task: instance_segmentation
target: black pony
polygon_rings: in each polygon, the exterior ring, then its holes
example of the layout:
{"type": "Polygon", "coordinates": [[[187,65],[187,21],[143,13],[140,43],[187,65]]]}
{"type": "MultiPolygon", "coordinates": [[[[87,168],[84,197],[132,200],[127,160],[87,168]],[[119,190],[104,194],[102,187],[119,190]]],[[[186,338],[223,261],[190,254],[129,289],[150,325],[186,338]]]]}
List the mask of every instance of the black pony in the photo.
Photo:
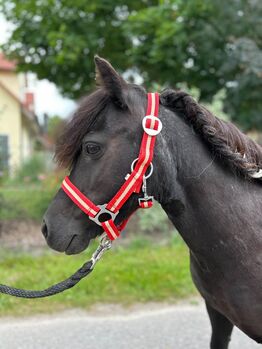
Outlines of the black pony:
{"type": "MultiPolygon", "coordinates": [[[[262,344],[262,187],[261,182],[262,148],[243,134],[233,125],[218,119],[197,103],[186,93],[167,90],[160,95],[160,107],[159,116],[163,124],[163,129],[157,138],[154,159],[154,172],[148,183],[148,190],[162,206],[190,249],[191,271],[194,283],[205,300],[213,329],[211,344],[211,349],[227,349],[234,324],[256,341],[262,344]]],[[[133,160],[137,157],[142,135],[141,121],[144,116],[147,102],[146,93],[142,87],[127,83],[119,76],[108,62],[96,56],[95,60],[100,87],[84,100],[73,118],[68,124],[57,147],[56,158],[60,164],[71,169],[70,179],[82,192],[96,204],[102,204],[111,199],[121,186],[133,160]]],[[[43,232],[49,246],[56,250],[70,254],[79,253],[88,246],[89,241],[102,233],[102,229],[89,219],[67,196],[63,190],[59,190],[44,217],[43,232]]],[[[121,210],[116,221],[117,225],[137,208],[139,194],[133,194],[121,210]]]]}

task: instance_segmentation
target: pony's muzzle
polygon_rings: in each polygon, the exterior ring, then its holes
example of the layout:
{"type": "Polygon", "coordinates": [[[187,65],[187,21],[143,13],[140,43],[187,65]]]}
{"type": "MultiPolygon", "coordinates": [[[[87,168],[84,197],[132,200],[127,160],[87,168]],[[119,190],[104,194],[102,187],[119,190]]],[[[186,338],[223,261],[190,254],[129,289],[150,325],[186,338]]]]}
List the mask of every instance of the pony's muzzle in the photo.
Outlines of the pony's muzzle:
{"type": "Polygon", "coordinates": [[[42,233],[45,239],[47,239],[48,235],[48,230],[47,225],[44,219],[41,227],[41,229],[42,233]]]}

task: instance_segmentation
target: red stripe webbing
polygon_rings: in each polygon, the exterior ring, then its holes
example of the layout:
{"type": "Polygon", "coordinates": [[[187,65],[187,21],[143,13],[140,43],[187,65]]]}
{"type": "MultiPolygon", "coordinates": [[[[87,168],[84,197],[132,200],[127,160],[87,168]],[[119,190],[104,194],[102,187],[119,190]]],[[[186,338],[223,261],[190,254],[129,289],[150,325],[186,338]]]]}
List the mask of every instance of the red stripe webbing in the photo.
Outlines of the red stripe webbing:
{"type": "Polygon", "coordinates": [[[63,180],[62,188],[64,191],[78,207],[88,215],[88,216],[95,217],[96,215],[100,210],[100,208],[98,207],[91,201],[72,183],[68,177],[65,177],[64,182],[63,180]]]}
{"type": "Polygon", "coordinates": [[[141,201],[139,205],[139,207],[144,209],[151,208],[153,205],[153,201],[151,200],[147,200],[145,201],[141,201]]]}
{"type": "Polygon", "coordinates": [[[109,220],[101,223],[104,230],[107,234],[111,241],[115,240],[118,236],[119,238],[120,232],[118,228],[117,228],[112,219],[109,220]]]}
{"type": "MultiPolygon", "coordinates": [[[[140,192],[144,174],[145,174],[153,158],[153,154],[156,136],[150,136],[144,131],[141,145],[138,160],[133,171],[129,177],[116,194],[107,205],[107,209],[108,209],[114,212],[118,211],[134,192],[138,193],[140,192]]],[[[147,115],[151,115],[158,116],[159,99],[159,95],[156,93],[148,93],[147,115]]],[[[155,121],[153,121],[153,125],[151,125],[151,128],[154,128],[155,121]]]]}

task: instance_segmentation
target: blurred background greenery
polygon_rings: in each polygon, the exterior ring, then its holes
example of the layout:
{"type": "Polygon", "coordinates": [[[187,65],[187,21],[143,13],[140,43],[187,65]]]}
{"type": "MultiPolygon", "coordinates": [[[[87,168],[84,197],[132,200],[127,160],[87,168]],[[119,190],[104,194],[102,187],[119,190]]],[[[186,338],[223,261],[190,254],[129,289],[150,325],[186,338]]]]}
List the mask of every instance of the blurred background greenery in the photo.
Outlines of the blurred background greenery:
{"type": "MultiPolygon", "coordinates": [[[[144,84],[147,89],[159,90],[169,87],[186,89],[221,118],[232,121],[261,143],[262,119],[262,29],[262,2],[258,0],[187,0],[116,1],[104,0],[63,0],[0,0],[0,10],[6,21],[12,25],[8,39],[2,44],[1,49],[8,60],[15,62],[16,73],[34,73],[38,80],[47,79],[56,84],[61,94],[74,100],[77,104],[80,98],[95,87],[93,55],[97,54],[110,60],[127,80],[144,84]]],[[[160,208],[157,204],[154,209],[140,213],[131,222],[121,242],[97,269],[91,279],[62,295],[32,304],[24,301],[3,297],[0,301],[0,314],[22,314],[37,311],[49,311],[75,306],[88,306],[94,302],[121,302],[127,304],[138,301],[171,301],[192,295],[195,291],[189,276],[188,251],[160,208]]],[[[40,117],[32,116],[37,120],[38,134],[35,140],[32,154],[12,171],[8,168],[6,159],[0,167],[0,208],[1,282],[29,288],[45,287],[69,275],[87,259],[88,251],[79,256],[62,256],[47,250],[40,232],[41,218],[53,196],[59,187],[65,172],[58,169],[52,161],[54,145],[65,122],[64,118],[54,113],[40,117]]],[[[1,132],[1,115],[4,111],[0,94],[0,136],[1,132]]]]}
{"type": "Polygon", "coordinates": [[[77,99],[94,87],[94,71],[93,56],[97,53],[109,60],[130,79],[134,79],[138,76],[142,78],[148,87],[156,84],[161,88],[168,86],[178,87],[182,84],[199,89],[200,100],[211,102],[216,94],[221,90],[225,92],[222,99],[224,110],[245,129],[257,128],[262,129],[261,73],[262,57],[261,47],[262,3],[258,0],[190,0],[186,1],[172,0],[129,1],[91,0],[64,1],[50,0],[7,0],[0,0],[1,9],[8,21],[14,23],[14,29],[10,38],[3,48],[6,54],[18,62],[20,71],[34,71],[40,79],[47,78],[58,86],[63,93],[77,99]]]}

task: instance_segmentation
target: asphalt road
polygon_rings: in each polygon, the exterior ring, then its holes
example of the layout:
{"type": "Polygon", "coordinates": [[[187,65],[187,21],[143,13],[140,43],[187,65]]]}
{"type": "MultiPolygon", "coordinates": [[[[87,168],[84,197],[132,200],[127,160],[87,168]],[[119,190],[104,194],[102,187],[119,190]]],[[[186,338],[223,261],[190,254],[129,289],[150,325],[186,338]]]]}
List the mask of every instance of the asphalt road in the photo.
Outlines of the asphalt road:
{"type": "MultiPolygon", "coordinates": [[[[157,309],[153,307],[129,312],[112,309],[104,314],[100,310],[97,315],[93,312],[89,313],[77,312],[69,312],[54,316],[46,317],[41,316],[25,319],[0,319],[0,349],[7,349],[112,349],[202,349],[209,348],[210,328],[204,305],[190,306],[184,306],[174,306],[157,309]]],[[[262,346],[255,343],[235,328],[230,349],[252,349],[261,348],[262,346]]]]}

